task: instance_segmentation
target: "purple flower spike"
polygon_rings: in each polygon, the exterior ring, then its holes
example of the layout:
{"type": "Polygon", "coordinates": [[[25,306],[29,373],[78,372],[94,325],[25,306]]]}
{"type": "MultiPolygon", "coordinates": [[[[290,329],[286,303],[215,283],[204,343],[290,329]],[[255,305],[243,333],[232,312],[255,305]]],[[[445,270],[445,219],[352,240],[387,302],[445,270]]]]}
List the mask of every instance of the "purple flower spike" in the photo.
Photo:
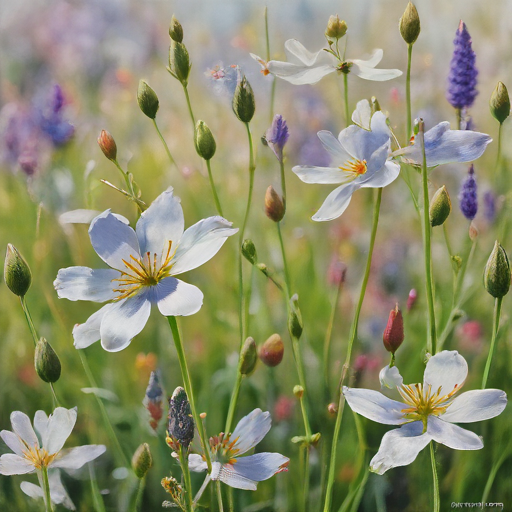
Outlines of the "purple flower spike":
{"type": "Polygon", "coordinates": [[[41,130],[50,138],[54,146],[59,147],[65,145],[73,136],[75,131],[74,126],[64,119],[62,110],[64,105],[64,95],[62,89],[59,85],[55,85],[52,92],[45,109],[40,114],[40,118],[39,122],[41,130]]]}
{"type": "Polygon", "coordinates": [[[472,105],[478,93],[476,87],[478,71],[475,66],[475,54],[472,48],[471,37],[465,25],[461,19],[454,41],[454,51],[450,65],[450,72],[448,78],[448,84],[447,99],[452,106],[457,109],[461,109],[472,105]]]}
{"type": "Polygon", "coordinates": [[[469,169],[468,175],[462,184],[459,196],[460,205],[460,209],[464,216],[469,220],[473,220],[476,215],[478,209],[477,192],[477,184],[475,178],[473,165],[471,165],[469,169]]]}
{"type": "Polygon", "coordinates": [[[490,189],[484,193],[484,216],[488,222],[492,223],[495,219],[496,215],[496,199],[494,194],[490,189]]]}
{"type": "Polygon", "coordinates": [[[266,140],[269,146],[272,150],[276,156],[279,161],[282,162],[283,156],[283,149],[289,137],[288,128],[286,122],[282,116],[277,113],[274,117],[271,127],[267,130],[266,135],[266,140]]]}

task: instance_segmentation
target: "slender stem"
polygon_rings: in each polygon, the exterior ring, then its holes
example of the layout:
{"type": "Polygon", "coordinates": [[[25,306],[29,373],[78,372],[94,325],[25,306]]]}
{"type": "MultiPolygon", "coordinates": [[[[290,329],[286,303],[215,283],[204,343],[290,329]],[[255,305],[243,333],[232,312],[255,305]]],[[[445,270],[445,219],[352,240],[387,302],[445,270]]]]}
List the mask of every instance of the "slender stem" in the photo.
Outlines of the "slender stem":
{"type": "Polygon", "coordinates": [[[332,306],[329,320],[326,331],[324,342],[323,359],[324,375],[327,394],[329,394],[329,385],[330,381],[329,376],[329,372],[330,364],[329,366],[330,348],[331,344],[333,327],[338,305],[341,290],[343,282],[341,278],[335,290],[334,299],[332,302],[332,306]]]}
{"type": "Polygon", "coordinates": [[[324,512],[330,512],[336,465],[337,446],[345,402],[342,387],[346,378],[350,364],[353,344],[357,336],[359,318],[365,294],[370,272],[372,257],[375,241],[378,224],[382,194],[382,188],[379,188],[376,192],[373,214],[372,228],[367,260],[359,297],[354,316],[349,337],[346,360],[343,366],[340,381],[338,410],[337,413],[330,458],[328,479],[327,483],[324,510],[324,512]]]}
{"type": "Polygon", "coordinates": [[[195,133],[195,119],[191,105],[191,103],[188,91],[187,85],[183,84],[182,83],[186,99],[190,117],[193,124],[194,135],[195,133]]]}
{"type": "Polygon", "coordinates": [[[309,512],[308,504],[309,492],[310,468],[310,464],[309,460],[310,456],[310,446],[308,445],[304,447],[305,452],[304,455],[305,460],[304,461],[304,475],[303,479],[304,483],[303,494],[303,507],[304,512],[309,512]]]}
{"type": "Polygon", "coordinates": [[[496,163],[496,167],[498,171],[500,170],[499,165],[500,167],[501,157],[502,137],[502,123],[499,124],[498,139],[497,158],[496,163]]]}
{"type": "Polygon", "coordinates": [[[343,75],[344,85],[344,97],[345,115],[346,127],[348,127],[350,123],[350,119],[348,93],[348,74],[344,73],[343,75]]]}
{"type": "MultiPolygon", "coordinates": [[[[265,25],[266,47],[266,61],[269,62],[270,60],[270,43],[268,21],[268,10],[265,6],[264,13],[265,25]]],[[[271,76],[272,84],[271,83],[270,106],[270,122],[272,122],[273,118],[274,105],[276,84],[276,80],[274,76],[271,76]]]]}
{"type": "Polygon", "coordinates": [[[482,385],[482,389],[485,389],[486,387],[491,365],[496,341],[499,328],[500,312],[501,314],[502,297],[495,298],[495,303],[493,319],[493,329],[491,342],[487,360],[483,376],[482,385]]]}
{"type": "MultiPolygon", "coordinates": [[[[282,235],[281,228],[281,223],[277,221],[276,225],[282,254],[284,271],[286,285],[288,289],[288,293],[290,293],[291,287],[291,283],[289,269],[285,253],[285,248],[282,235]]],[[[286,298],[289,299],[289,297],[286,298]]]]}
{"type": "Polygon", "coordinates": [[[283,202],[286,209],[286,186],[285,171],[283,157],[281,157],[280,162],[280,171],[281,185],[283,202]]]}
{"type": "Polygon", "coordinates": [[[206,163],[209,177],[210,183],[212,190],[217,211],[222,218],[224,216],[222,210],[218,195],[216,189],[212,173],[210,160],[206,160],[206,163]]]}
{"type": "Polygon", "coordinates": [[[241,385],[243,376],[240,371],[241,361],[241,356],[239,359],[239,364],[237,372],[237,376],[231,397],[226,421],[225,432],[227,434],[231,433],[231,428],[238,399],[241,385]]]}
{"type": "Polygon", "coordinates": [[[55,391],[53,383],[49,383],[51,391],[54,404],[54,409],[60,406],[60,404],[55,391]]]}
{"type": "Polygon", "coordinates": [[[129,173],[124,171],[120,165],[117,160],[113,160],[113,162],[122,174],[126,184],[128,195],[136,204],[141,214],[146,208],[145,203],[139,199],[136,195],[134,190],[133,185],[130,179],[129,173]]]}
{"type": "Polygon", "coordinates": [[[433,512],[440,512],[440,504],[439,485],[436,465],[434,445],[434,441],[431,441],[430,446],[431,461],[433,477],[433,493],[434,505],[433,512]]]}
{"type": "Polygon", "coordinates": [[[456,114],[457,130],[459,130],[461,129],[462,117],[462,110],[459,108],[456,109],[456,114]]]}
{"type": "Polygon", "coordinates": [[[492,467],[487,480],[484,490],[482,498],[482,503],[486,503],[496,475],[501,466],[510,455],[510,450],[508,449],[502,453],[500,457],[492,467]]]}
{"type": "Polygon", "coordinates": [[[180,445],[178,452],[181,467],[184,480],[186,499],[187,512],[193,512],[193,505],[192,488],[191,479],[188,461],[188,449],[186,449],[180,445]]]}
{"type": "Polygon", "coordinates": [[[211,472],[211,459],[208,444],[208,442],[203,424],[196,410],[192,384],[186,360],[181,338],[175,316],[168,316],[167,318],[171,329],[178,357],[182,375],[184,387],[191,407],[193,417],[200,436],[201,442],[209,473],[211,472]]]}
{"type": "Polygon", "coordinates": [[[171,164],[178,168],[178,167],[162,134],[157,124],[156,119],[153,119],[152,121],[160,139],[164,147],[171,164]]]}
{"type": "Polygon", "coordinates": [[[269,37],[268,16],[268,10],[267,6],[265,6],[264,13],[265,26],[266,46],[266,58],[267,62],[270,61],[270,41],[269,37]]]}
{"type": "Polygon", "coordinates": [[[216,481],[215,484],[217,485],[215,485],[217,493],[218,504],[219,508],[219,512],[224,512],[223,504],[222,499],[221,483],[220,481],[216,481]]]}
{"type": "Polygon", "coordinates": [[[42,477],[42,485],[44,493],[44,499],[47,512],[53,512],[53,505],[51,500],[50,487],[48,477],[48,473],[47,468],[44,464],[41,469],[42,477]]]}
{"type": "Polygon", "coordinates": [[[270,122],[272,122],[274,114],[273,115],[274,111],[275,95],[277,81],[275,77],[273,75],[271,79],[272,80],[270,96],[270,122]]]}
{"type": "Polygon", "coordinates": [[[209,483],[211,479],[211,478],[209,474],[207,474],[205,479],[199,490],[195,496],[193,502],[194,508],[201,497],[204,492],[204,491],[209,483]]]}
{"type": "Polygon", "coordinates": [[[408,142],[412,134],[412,124],[411,101],[411,93],[410,89],[411,75],[411,66],[412,56],[413,44],[408,44],[408,59],[407,63],[406,86],[406,93],[407,115],[407,126],[406,143],[408,142]]]}
{"type": "Polygon", "coordinates": [[[94,464],[90,462],[86,465],[88,465],[92,496],[93,503],[95,512],[106,512],[105,506],[103,500],[97,481],[94,469],[94,464]]]}
{"type": "Polygon", "coordinates": [[[35,327],[26,302],[25,296],[21,297],[20,296],[20,301],[25,317],[33,338],[34,344],[34,346],[36,346],[39,340],[35,327]]]}
{"type": "Polygon", "coordinates": [[[145,477],[144,477],[140,479],[139,478],[139,483],[134,508],[134,512],[140,512],[141,510],[142,500],[144,491],[145,483],[145,477]]]}
{"type": "Polygon", "coordinates": [[[227,487],[228,501],[228,508],[229,512],[234,512],[234,497],[233,488],[229,486],[227,487]]]}
{"type": "Polygon", "coordinates": [[[428,309],[428,326],[429,332],[428,345],[428,351],[434,356],[436,352],[436,329],[434,305],[434,298],[432,280],[432,267],[431,244],[431,230],[429,212],[429,205],[428,182],[427,167],[424,143],[424,131],[420,129],[418,136],[419,142],[421,145],[423,155],[422,176],[423,202],[423,233],[424,253],[425,271],[426,289],[428,309]]]}

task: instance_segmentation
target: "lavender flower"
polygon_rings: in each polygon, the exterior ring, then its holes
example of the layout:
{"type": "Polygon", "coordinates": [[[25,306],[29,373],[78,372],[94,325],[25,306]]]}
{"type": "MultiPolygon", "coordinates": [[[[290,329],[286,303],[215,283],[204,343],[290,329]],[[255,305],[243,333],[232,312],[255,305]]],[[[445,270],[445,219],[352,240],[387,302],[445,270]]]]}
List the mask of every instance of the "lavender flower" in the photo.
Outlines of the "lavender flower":
{"type": "Polygon", "coordinates": [[[484,201],[484,216],[488,222],[492,223],[495,219],[496,215],[496,199],[494,194],[490,189],[484,193],[483,199],[484,201]]]}
{"type": "Polygon", "coordinates": [[[266,141],[268,145],[281,163],[283,159],[283,149],[289,137],[288,128],[285,119],[279,114],[275,114],[271,127],[266,131],[266,141]]]}
{"type": "Polygon", "coordinates": [[[63,113],[64,99],[64,95],[61,87],[56,84],[53,88],[51,95],[46,106],[40,114],[39,124],[42,131],[49,136],[54,146],[58,147],[66,144],[74,136],[74,126],[64,119],[63,113]]]}
{"type": "Polygon", "coordinates": [[[473,103],[477,94],[476,85],[478,72],[475,66],[475,54],[472,49],[470,33],[461,19],[454,41],[454,51],[450,65],[450,72],[448,78],[448,84],[447,99],[452,106],[457,109],[461,109],[465,107],[470,107],[473,103]]]}
{"type": "Polygon", "coordinates": [[[462,184],[459,196],[460,206],[461,211],[466,218],[471,221],[476,215],[478,207],[477,194],[477,185],[474,174],[474,168],[472,164],[468,170],[468,175],[462,184]]]}

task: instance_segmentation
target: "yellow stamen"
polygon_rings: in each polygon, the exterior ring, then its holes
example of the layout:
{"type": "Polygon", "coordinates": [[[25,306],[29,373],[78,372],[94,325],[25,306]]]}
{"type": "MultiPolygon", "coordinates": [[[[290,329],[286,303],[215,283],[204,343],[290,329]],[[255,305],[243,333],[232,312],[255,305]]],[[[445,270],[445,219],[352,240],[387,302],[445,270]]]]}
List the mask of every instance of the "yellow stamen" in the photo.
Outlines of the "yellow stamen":
{"type": "Polygon", "coordinates": [[[343,171],[352,173],[358,176],[366,173],[367,169],[367,160],[359,160],[354,158],[347,161],[344,166],[340,166],[339,169],[343,171]]]}

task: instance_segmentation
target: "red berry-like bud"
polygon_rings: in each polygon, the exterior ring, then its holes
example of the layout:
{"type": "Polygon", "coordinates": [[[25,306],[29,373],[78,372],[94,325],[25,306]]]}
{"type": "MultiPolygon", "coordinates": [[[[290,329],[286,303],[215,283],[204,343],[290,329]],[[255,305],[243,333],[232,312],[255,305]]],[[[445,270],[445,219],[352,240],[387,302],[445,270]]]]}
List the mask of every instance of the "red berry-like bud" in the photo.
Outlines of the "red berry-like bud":
{"type": "Polygon", "coordinates": [[[117,157],[117,147],[114,139],[110,133],[105,130],[102,130],[97,140],[100,148],[108,160],[115,161],[117,157]]]}
{"type": "Polygon", "coordinates": [[[386,350],[394,354],[404,340],[404,327],[402,314],[397,303],[395,309],[390,312],[387,325],[384,331],[383,338],[383,342],[386,350]]]}
{"type": "Polygon", "coordinates": [[[270,367],[276,366],[280,364],[283,358],[284,352],[284,345],[282,340],[279,334],[273,334],[267,339],[261,347],[259,351],[259,357],[264,364],[270,367]]]}
{"type": "Polygon", "coordinates": [[[410,290],[407,301],[407,311],[410,311],[414,306],[416,302],[417,298],[417,292],[414,288],[410,290]]]}

